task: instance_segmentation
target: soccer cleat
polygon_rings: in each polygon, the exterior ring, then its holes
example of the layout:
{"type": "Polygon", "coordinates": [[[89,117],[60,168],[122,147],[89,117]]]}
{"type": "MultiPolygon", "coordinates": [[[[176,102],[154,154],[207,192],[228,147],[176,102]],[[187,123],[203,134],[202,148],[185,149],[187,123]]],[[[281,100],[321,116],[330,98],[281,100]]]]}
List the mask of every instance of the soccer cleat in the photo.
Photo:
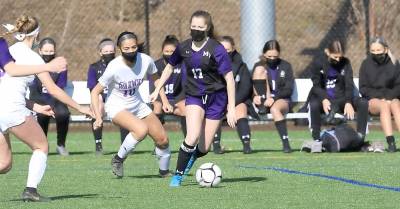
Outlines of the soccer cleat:
{"type": "Polygon", "coordinates": [[[250,141],[247,141],[243,142],[243,154],[251,154],[252,152],[251,146],[250,145],[250,141]]]}
{"type": "Polygon", "coordinates": [[[322,151],[322,141],[314,141],[311,146],[311,153],[321,153],[322,151]]]}
{"type": "Polygon", "coordinates": [[[69,156],[69,152],[67,150],[64,146],[57,146],[56,151],[59,155],[64,156],[69,156]]]}
{"type": "Polygon", "coordinates": [[[282,140],[283,146],[283,152],[286,153],[291,153],[292,152],[288,139],[284,139],[286,140],[282,140]]]}
{"type": "Polygon", "coordinates": [[[96,149],[95,147],[96,151],[96,155],[102,155],[103,153],[102,143],[96,143],[96,149]]]}
{"type": "Polygon", "coordinates": [[[396,146],[395,142],[390,142],[392,143],[388,143],[388,152],[393,152],[391,153],[396,152],[396,146]]]}
{"type": "Polygon", "coordinates": [[[113,174],[117,176],[118,178],[122,178],[123,176],[123,161],[120,160],[116,158],[118,156],[116,155],[112,158],[111,162],[112,170],[113,174]]]}
{"type": "Polygon", "coordinates": [[[25,188],[21,196],[23,201],[26,202],[47,202],[51,201],[51,199],[47,197],[42,196],[39,194],[38,193],[36,189],[31,189],[25,188]]]}
{"type": "Polygon", "coordinates": [[[224,154],[224,150],[221,146],[220,143],[213,143],[213,152],[216,154],[224,154]]]}
{"type": "Polygon", "coordinates": [[[172,175],[171,171],[167,170],[159,170],[159,174],[160,178],[164,178],[172,176],[172,175]]]}
{"type": "Polygon", "coordinates": [[[195,161],[196,161],[197,158],[195,152],[193,152],[190,159],[189,160],[185,169],[184,174],[185,175],[187,175],[190,171],[190,170],[193,166],[195,161]]]}
{"type": "Polygon", "coordinates": [[[173,176],[172,177],[170,183],[170,187],[177,187],[181,186],[182,178],[182,176],[180,175],[175,175],[173,176]]]}

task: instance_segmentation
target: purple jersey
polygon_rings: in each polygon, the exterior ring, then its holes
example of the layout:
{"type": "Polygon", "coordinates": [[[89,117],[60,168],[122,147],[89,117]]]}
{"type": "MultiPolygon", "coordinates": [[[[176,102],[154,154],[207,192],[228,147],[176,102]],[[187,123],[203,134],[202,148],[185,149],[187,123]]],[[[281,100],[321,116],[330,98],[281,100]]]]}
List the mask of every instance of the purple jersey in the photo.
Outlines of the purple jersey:
{"type": "Polygon", "coordinates": [[[225,49],[220,43],[213,39],[209,39],[202,49],[195,51],[192,48],[192,40],[189,39],[179,44],[169,60],[169,63],[173,66],[182,63],[184,69],[186,69],[183,73],[183,79],[185,83],[185,93],[188,95],[197,96],[201,96],[215,92],[226,88],[226,83],[224,77],[223,77],[226,73],[231,72],[231,61],[225,49]]]}
{"type": "Polygon", "coordinates": [[[274,69],[267,67],[267,74],[269,77],[269,85],[271,96],[274,98],[277,93],[277,83],[279,68],[279,66],[274,69]]]}
{"type": "Polygon", "coordinates": [[[1,77],[5,74],[4,70],[4,66],[10,62],[14,62],[14,60],[10,53],[8,49],[8,45],[5,39],[4,38],[0,38],[0,77],[1,77]]]}
{"type": "MultiPolygon", "coordinates": [[[[182,85],[182,69],[180,64],[177,64],[179,65],[174,66],[172,75],[170,77],[165,83],[164,88],[166,97],[170,100],[174,100],[176,96],[183,92],[182,85]]],[[[160,77],[166,65],[166,61],[163,57],[155,62],[155,64],[158,70],[157,73],[160,77]]],[[[150,79],[149,80],[153,83],[155,82],[150,79]]]]}
{"type": "MultiPolygon", "coordinates": [[[[33,82],[29,87],[30,91],[30,99],[40,104],[45,104],[52,105],[56,102],[55,98],[51,95],[50,95],[46,88],[36,76],[33,82]]],[[[66,87],[67,83],[67,79],[68,73],[67,75],[67,70],[60,73],[49,73],[51,77],[54,82],[59,88],[63,89],[66,87]]]]}
{"type": "Polygon", "coordinates": [[[326,87],[326,91],[329,99],[334,99],[336,98],[335,87],[337,82],[337,78],[339,74],[339,72],[335,69],[333,67],[329,67],[328,70],[327,74],[327,78],[325,82],[326,87]]]}

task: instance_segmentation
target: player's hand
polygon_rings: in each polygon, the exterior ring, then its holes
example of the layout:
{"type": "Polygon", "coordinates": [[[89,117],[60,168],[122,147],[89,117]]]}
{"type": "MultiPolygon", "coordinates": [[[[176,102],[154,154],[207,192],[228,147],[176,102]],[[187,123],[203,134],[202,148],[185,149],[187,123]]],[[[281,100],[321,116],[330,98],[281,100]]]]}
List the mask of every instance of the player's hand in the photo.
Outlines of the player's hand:
{"type": "Polygon", "coordinates": [[[253,103],[256,105],[261,105],[261,96],[256,95],[256,96],[253,97],[253,103]]]}
{"type": "Polygon", "coordinates": [[[157,89],[153,91],[150,95],[150,100],[153,104],[155,102],[158,97],[159,91],[157,91],[157,89]]]}
{"type": "Polygon", "coordinates": [[[54,72],[59,73],[63,71],[67,70],[67,62],[65,58],[63,57],[57,57],[47,64],[48,66],[49,64],[49,71],[47,72],[54,72]]]}
{"type": "Polygon", "coordinates": [[[331,104],[329,100],[328,99],[324,99],[322,102],[324,112],[327,114],[329,114],[329,112],[331,109],[331,104]]]}
{"type": "Polygon", "coordinates": [[[264,103],[264,106],[269,107],[271,107],[275,101],[272,97],[268,97],[264,103]]]}
{"type": "Polygon", "coordinates": [[[173,113],[174,108],[173,107],[169,102],[166,102],[162,104],[162,108],[165,113],[173,113]]]}
{"type": "Polygon", "coordinates": [[[227,119],[228,125],[232,128],[234,128],[236,125],[237,121],[235,111],[235,106],[233,105],[229,105],[228,103],[228,109],[226,117],[227,119]]]}
{"type": "Polygon", "coordinates": [[[346,118],[352,120],[354,119],[355,112],[353,107],[350,103],[346,103],[344,109],[344,115],[348,117],[346,118]]]}
{"type": "Polygon", "coordinates": [[[78,110],[79,112],[87,116],[87,117],[94,118],[95,118],[95,116],[91,109],[89,107],[81,106],[80,106],[78,110]]]}
{"type": "Polygon", "coordinates": [[[56,116],[54,116],[55,114],[50,105],[44,105],[34,104],[33,108],[33,112],[34,111],[41,114],[48,116],[50,116],[54,118],[56,116]]]}
{"type": "Polygon", "coordinates": [[[98,120],[97,118],[93,124],[93,129],[96,130],[101,127],[102,127],[103,120],[100,118],[98,120]]]}

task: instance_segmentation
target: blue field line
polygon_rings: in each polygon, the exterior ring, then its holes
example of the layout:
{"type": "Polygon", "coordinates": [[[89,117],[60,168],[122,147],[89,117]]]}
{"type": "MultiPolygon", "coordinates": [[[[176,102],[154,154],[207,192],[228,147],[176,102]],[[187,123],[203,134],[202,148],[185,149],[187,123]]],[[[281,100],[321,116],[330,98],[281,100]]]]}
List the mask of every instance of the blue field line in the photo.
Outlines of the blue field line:
{"type": "Polygon", "coordinates": [[[374,188],[379,189],[392,191],[396,192],[400,192],[400,187],[394,187],[382,185],[368,183],[350,179],[342,178],[344,177],[333,176],[317,173],[310,173],[299,171],[282,168],[265,166],[265,167],[261,166],[243,165],[239,165],[240,168],[250,169],[271,170],[280,172],[285,173],[299,175],[317,177],[326,179],[331,180],[338,181],[349,184],[364,187],[374,188]]]}

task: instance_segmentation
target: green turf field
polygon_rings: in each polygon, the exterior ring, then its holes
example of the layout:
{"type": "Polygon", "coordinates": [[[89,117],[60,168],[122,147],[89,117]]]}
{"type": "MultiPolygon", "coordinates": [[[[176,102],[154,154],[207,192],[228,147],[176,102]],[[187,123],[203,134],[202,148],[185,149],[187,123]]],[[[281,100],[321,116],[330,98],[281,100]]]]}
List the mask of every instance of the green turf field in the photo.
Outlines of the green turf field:
{"type": "MultiPolygon", "coordinates": [[[[158,168],[155,157],[151,155],[152,143],[147,138],[125,162],[125,178],[117,179],[111,174],[110,167],[111,155],[119,148],[119,135],[115,133],[105,133],[103,144],[106,154],[99,157],[94,155],[94,145],[91,133],[69,133],[67,146],[72,155],[68,157],[61,157],[54,154],[55,146],[54,134],[49,135],[51,152],[48,161],[48,168],[39,190],[44,195],[52,197],[53,201],[49,203],[23,203],[19,199],[26,182],[28,164],[31,154],[27,146],[14,139],[12,141],[14,155],[12,172],[0,176],[0,208],[126,208],[178,208],[182,209],[207,208],[351,208],[400,208],[398,201],[400,194],[400,153],[393,154],[385,153],[381,154],[367,153],[313,154],[295,152],[291,154],[280,153],[281,144],[275,131],[253,132],[253,144],[254,154],[244,156],[241,152],[241,145],[234,131],[223,132],[222,144],[230,151],[222,156],[211,153],[197,162],[195,168],[206,162],[214,162],[222,168],[223,180],[218,188],[199,188],[193,175],[187,177],[181,188],[169,188],[169,179],[157,178],[158,168]],[[352,183],[328,179],[334,176],[357,181],[352,183]],[[280,169],[290,169],[285,172],[263,169],[273,167],[280,169]],[[330,176],[323,179],[320,174],[330,176]],[[358,181],[364,183],[364,185],[357,185],[358,181]],[[386,186],[391,188],[380,188],[386,186]]],[[[172,152],[171,168],[175,168],[177,154],[175,154],[182,140],[181,133],[170,132],[172,152]]],[[[303,140],[309,138],[309,133],[305,131],[291,131],[292,147],[298,150],[303,140]]],[[[383,139],[382,133],[375,131],[369,135],[369,139],[383,139]]]]}

